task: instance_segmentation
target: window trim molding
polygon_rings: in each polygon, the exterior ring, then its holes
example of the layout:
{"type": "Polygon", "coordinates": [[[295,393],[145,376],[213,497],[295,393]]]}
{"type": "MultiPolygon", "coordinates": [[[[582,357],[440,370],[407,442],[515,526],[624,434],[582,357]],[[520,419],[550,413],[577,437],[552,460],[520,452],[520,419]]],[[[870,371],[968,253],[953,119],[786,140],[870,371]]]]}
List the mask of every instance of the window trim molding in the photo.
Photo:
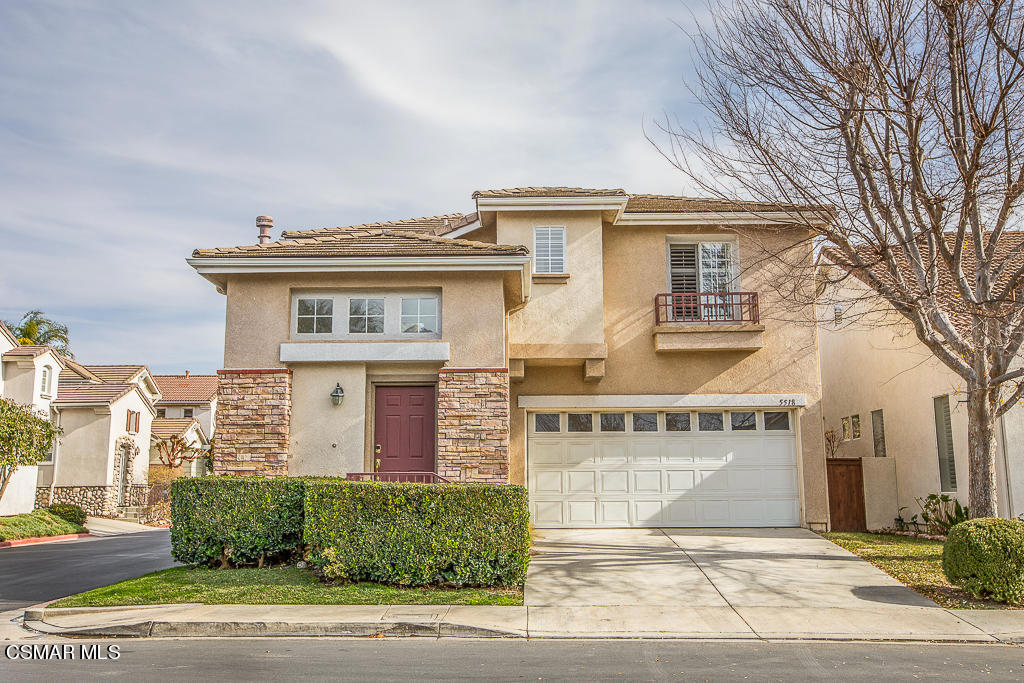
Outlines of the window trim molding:
{"type": "Polygon", "coordinates": [[[333,290],[315,289],[293,289],[290,294],[289,332],[287,342],[292,343],[329,341],[338,342],[431,341],[441,340],[444,327],[443,291],[440,287],[417,289],[337,289],[333,290]],[[298,299],[331,299],[333,303],[333,321],[331,333],[297,333],[298,299]],[[436,302],[436,331],[432,333],[401,332],[401,300],[410,298],[433,298],[436,302]],[[384,299],[384,329],[383,333],[365,332],[349,332],[350,305],[351,299],[384,299]]]}
{"type": "Polygon", "coordinates": [[[563,276],[568,275],[569,271],[568,262],[568,246],[567,226],[563,225],[534,225],[533,230],[532,276],[563,276]],[[537,271],[537,255],[538,251],[537,244],[538,230],[549,230],[557,229],[561,231],[562,240],[561,244],[562,248],[562,265],[563,267],[561,271],[537,271]]]}

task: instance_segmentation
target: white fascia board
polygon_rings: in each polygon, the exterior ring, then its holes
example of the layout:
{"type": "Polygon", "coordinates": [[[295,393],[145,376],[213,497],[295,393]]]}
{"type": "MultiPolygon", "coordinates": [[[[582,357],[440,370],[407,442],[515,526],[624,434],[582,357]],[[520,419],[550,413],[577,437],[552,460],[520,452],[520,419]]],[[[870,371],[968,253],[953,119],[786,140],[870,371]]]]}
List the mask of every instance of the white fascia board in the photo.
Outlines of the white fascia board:
{"type": "Polygon", "coordinates": [[[600,197],[589,196],[585,197],[521,197],[477,198],[477,211],[555,211],[576,210],[599,211],[615,211],[617,216],[621,214],[629,198],[625,196],[614,196],[600,197]]]}
{"type": "Polygon", "coordinates": [[[683,395],[523,395],[518,397],[518,407],[525,409],[552,409],[557,410],[580,409],[623,409],[646,408],[666,409],[681,408],[789,408],[807,406],[806,394],[685,394],[683,395]]]}
{"type": "Polygon", "coordinates": [[[434,257],[364,257],[356,258],[334,257],[265,257],[261,258],[239,257],[199,257],[187,258],[186,262],[201,274],[294,272],[426,271],[495,271],[520,270],[531,263],[530,255],[508,256],[434,257]]]}
{"type": "Polygon", "coordinates": [[[455,230],[439,236],[446,238],[458,238],[481,227],[481,221],[478,220],[474,222],[455,230]]]}
{"type": "Polygon", "coordinates": [[[631,226],[662,225],[743,225],[762,224],[767,225],[800,223],[815,225],[826,225],[829,221],[822,220],[811,212],[806,216],[799,212],[683,212],[681,213],[646,213],[624,214],[616,219],[614,225],[626,227],[631,226]]]}
{"type": "Polygon", "coordinates": [[[280,345],[280,360],[285,363],[300,362],[447,362],[450,358],[450,346],[448,342],[432,341],[426,342],[287,342],[280,345]]]}

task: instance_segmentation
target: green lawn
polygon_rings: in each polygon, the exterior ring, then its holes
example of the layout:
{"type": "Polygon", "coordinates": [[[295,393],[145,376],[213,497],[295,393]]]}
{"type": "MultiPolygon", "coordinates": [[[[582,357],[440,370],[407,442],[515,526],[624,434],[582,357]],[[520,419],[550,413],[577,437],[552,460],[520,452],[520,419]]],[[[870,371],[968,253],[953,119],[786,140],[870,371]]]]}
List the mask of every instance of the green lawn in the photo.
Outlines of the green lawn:
{"type": "Polygon", "coordinates": [[[228,569],[222,570],[205,568],[175,567],[65,598],[50,606],[55,607],[78,607],[186,603],[219,604],[274,604],[375,605],[395,604],[416,605],[522,605],[523,595],[520,589],[438,588],[403,588],[370,583],[325,583],[309,570],[292,568],[228,569]]]}
{"type": "Polygon", "coordinates": [[[27,538],[53,536],[81,533],[86,533],[86,528],[67,521],[55,515],[44,509],[39,509],[28,513],[10,516],[0,516],[0,542],[27,538]]]}
{"type": "Polygon", "coordinates": [[[984,609],[1015,609],[1004,604],[975,598],[965,591],[949,583],[944,574],[941,565],[943,542],[896,535],[846,532],[833,532],[822,534],[825,538],[862,557],[918,593],[947,608],[984,609]]]}

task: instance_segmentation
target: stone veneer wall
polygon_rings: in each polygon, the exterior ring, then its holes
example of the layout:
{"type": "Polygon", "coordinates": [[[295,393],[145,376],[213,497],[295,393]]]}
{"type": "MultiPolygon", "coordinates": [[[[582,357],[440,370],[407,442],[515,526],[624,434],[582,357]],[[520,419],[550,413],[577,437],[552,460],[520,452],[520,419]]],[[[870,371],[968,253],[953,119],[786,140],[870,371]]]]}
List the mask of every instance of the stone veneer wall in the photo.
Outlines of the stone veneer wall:
{"type": "Polygon", "coordinates": [[[509,432],[510,428],[509,377],[507,368],[442,368],[439,372],[437,422],[438,439],[437,452],[437,474],[456,481],[486,483],[509,483],[509,432]]]}
{"type": "Polygon", "coordinates": [[[62,487],[58,486],[53,489],[53,496],[50,500],[50,487],[37,487],[35,507],[40,508],[59,503],[76,505],[82,508],[88,515],[107,517],[113,517],[117,515],[117,487],[111,486],[72,486],[62,487]]]}
{"type": "Polygon", "coordinates": [[[217,431],[213,446],[213,475],[244,475],[278,477],[286,476],[291,404],[291,370],[279,369],[231,369],[218,371],[219,381],[216,415],[217,431]]]}

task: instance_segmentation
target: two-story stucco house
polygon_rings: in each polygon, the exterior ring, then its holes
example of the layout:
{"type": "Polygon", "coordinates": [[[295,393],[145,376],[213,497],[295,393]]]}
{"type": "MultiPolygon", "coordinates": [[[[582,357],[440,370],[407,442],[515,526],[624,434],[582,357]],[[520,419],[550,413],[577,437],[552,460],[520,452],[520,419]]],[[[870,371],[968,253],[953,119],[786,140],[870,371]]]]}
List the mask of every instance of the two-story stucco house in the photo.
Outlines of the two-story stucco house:
{"type": "MultiPolygon", "coordinates": [[[[51,403],[55,397],[61,372],[67,365],[67,361],[49,346],[22,345],[4,325],[0,322],[0,396],[25,406],[30,406],[40,416],[53,419],[51,403]]],[[[0,502],[0,516],[30,512],[34,506],[38,466],[19,466],[15,471],[0,502]]]]}
{"type": "MultiPolygon", "coordinates": [[[[150,468],[162,465],[160,459],[159,442],[177,438],[196,451],[207,451],[215,430],[216,399],[218,380],[217,375],[194,375],[187,371],[182,375],[157,375],[153,377],[161,395],[155,406],[157,414],[152,425],[152,446],[150,452],[150,468]]],[[[185,476],[200,476],[206,473],[206,458],[196,458],[186,463],[182,469],[185,476]]]]}
{"type": "Polygon", "coordinates": [[[521,483],[529,488],[532,522],[539,527],[708,526],[828,526],[816,327],[789,323],[772,319],[781,302],[760,253],[766,248],[789,249],[811,264],[808,231],[793,222],[800,207],[719,201],[574,188],[521,188],[475,192],[475,212],[356,226],[288,231],[272,242],[269,217],[259,217],[260,244],[195,251],[188,263],[226,295],[225,369],[220,371],[214,472],[274,476],[327,474],[399,479],[521,483]]]}

